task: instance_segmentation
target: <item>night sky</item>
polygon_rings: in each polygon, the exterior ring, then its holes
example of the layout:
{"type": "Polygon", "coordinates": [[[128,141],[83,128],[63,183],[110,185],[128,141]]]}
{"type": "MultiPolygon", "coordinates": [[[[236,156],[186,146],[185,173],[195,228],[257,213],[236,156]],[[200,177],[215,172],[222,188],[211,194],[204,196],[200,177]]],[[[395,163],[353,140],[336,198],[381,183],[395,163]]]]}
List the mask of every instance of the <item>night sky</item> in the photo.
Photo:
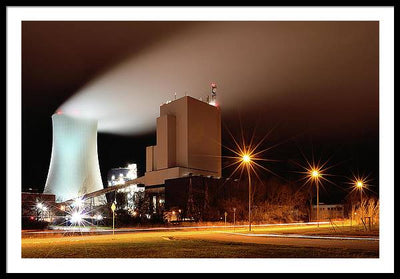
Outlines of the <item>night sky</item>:
{"type": "MultiPolygon", "coordinates": [[[[295,162],[305,164],[302,152],[309,158],[329,160],[331,180],[343,188],[353,172],[370,175],[373,191],[379,191],[379,22],[69,22],[24,22],[22,27],[22,187],[43,190],[50,161],[52,142],[51,115],[57,110],[99,120],[98,151],[103,183],[110,168],[124,166],[128,163],[138,163],[139,176],[144,174],[146,146],[155,144],[155,123],[160,104],[172,99],[175,91],[179,97],[186,95],[204,99],[210,91],[210,82],[216,82],[218,87],[218,102],[222,112],[223,132],[222,138],[224,146],[235,147],[228,131],[238,138],[243,134],[248,141],[253,135],[256,142],[271,132],[259,149],[276,146],[262,156],[278,161],[265,163],[266,167],[288,181],[300,178],[296,171],[301,171],[295,162]]],[[[326,185],[325,200],[344,197],[344,192],[326,185]]],[[[223,176],[230,176],[231,169],[224,169],[223,176]]],[[[231,155],[225,148],[222,154],[231,155]]]]}

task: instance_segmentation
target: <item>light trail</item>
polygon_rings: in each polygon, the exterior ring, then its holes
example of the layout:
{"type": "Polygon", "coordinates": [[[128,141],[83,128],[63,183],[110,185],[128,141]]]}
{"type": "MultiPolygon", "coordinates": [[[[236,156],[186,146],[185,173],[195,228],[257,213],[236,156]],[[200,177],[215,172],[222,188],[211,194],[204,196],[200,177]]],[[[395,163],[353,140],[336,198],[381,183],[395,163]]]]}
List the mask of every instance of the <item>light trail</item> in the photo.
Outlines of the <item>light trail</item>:
{"type": "MultiPolygon", "coordinates": [[[[246,224],[242,225],[231,225],[223,226],[225,225],[215,226],[199,226],[177,227],[168,228],[164,227],[148,228],[135,229],[137,228],[125,229],[115,229],[115,232],[129,232],[152,231],[173,230],[196,229],[210,229],[215,228],[219,229],[228,228],[237,228],[246,227],[249,225],[246,224]]],[[[296,226],[302,226],[317,225],[317,222],[309,222],[305,223],[289,223],[267,224],[263,224],[251,225],[257,227],[263,227],[284,226],[289,226],[287,227],[296,226]]],[[[57,230],[64,231],[72,229],[67,226],[65,229],[61,228],[54,229],[50,231],[25,232],[25,234],[52,234],[57,233],[57,230]]],[[[81,230],[79,232],[112,232],[112,229],[95,229],[91,230],[89,229],[85,231],[81,230]]],[[[319,224],[331,224],[328,222],[319,222],[319,224]]],[[[78,230],[71,230],[72,233],[78,230]]]]}
{"type": "Polygon", "coordinates": [[[321,236],[309,235],[289,234],[257,234],[237,233],[221,232],[221,233],[237,235],[254,237],[267,237],[288,238],[296,238],[313,239],[317,239],[338,240],[355,240],[374,241],[379,241],[379,238],[367,237],[350,237],[330,236],[321,236]]]}

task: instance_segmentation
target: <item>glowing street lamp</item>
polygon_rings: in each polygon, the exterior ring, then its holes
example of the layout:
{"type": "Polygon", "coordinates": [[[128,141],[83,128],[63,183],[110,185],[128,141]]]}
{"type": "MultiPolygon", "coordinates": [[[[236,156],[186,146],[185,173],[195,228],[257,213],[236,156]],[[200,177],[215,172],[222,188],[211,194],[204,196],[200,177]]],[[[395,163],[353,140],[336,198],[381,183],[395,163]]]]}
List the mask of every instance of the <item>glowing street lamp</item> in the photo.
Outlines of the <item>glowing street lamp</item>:
{"type": "Polygon", "coordinates": [[[36,208],[36,221],[39,221],[39,218],[42,212],[41,211],[43,207],[43,204],[41,202],[37,202],[35,206],[36,208]]]}
{"type": "Polygon", "coordinates": [[[362,198],[362,194],[364,186],[364,181],[361,179],[357,179],[355,182],[355,188],[359,190],[360,192],[360,204],[361,216],[362,221],[364,216],[363,217],[362,201],[363,201],[362,198]]]}
{"type": "Polygon", "coordinates": [[[223,146],[235,155],[231,156],[223,156],[230,159],[234,159],[234,162],[225,167],[230,167],[236,165],[232,173],[229,178],[231,178],[236,172],[240,172],[240,179],[246,167],[247,170],[249,189],[249,231],[251,231],[251,205],[252,195],[251,174],[252,171],[261,183],[263,183],[260,177],[257,172],[257,169],[261,169],[274,175],[279,176],[275,173],[258,162],[262,161],[265,162],[273,161],[277,161],[272,159],[262,158],[264,153],[279,145],[279,144],[274,145],[261,150],[258,150],[261,145],[267,138],[270,133],[269,131],[261,140],[256,143],[254,141],[255,132],[254,130],[253,135],[248,144],[246,144],[246,140],[242,130],[242,142],[238,142],[234,137],[230,131],[228,130],[230,136],[231,136],[236,148],[233,149],[229,147],[223,146]]]}
{"type": "Polygon", "coordinates": [[[72,213],[71,218],[71,223],[78,224],[80,224],[82,221],[82,216],[81,212],[77,211],[76,211],[72,213]]]}
{"type": "Polygon", "coordinates": [[[312,170],[311,175],[313,178],[318,178],[320,175],[318,171],[319,170],[314,170],[316,169],[312,170]]]}
{"type": "Polygon", "coordinates": [[[321,159],[314,161],[314,155],[312,161],[308,160],[302,152],[302,154],[306,163],[305,165],[295,163],[299,166],[305,171],[298,172],[304,175],[301,180],[305,180],[301,188],[306,185],[310,185],[310,214],[309,218],[311,222],[313,211],[313,184],[315,184],[316,190],[317,201],[316,202],[316,212],[317,225],[319,228],[319,187],[325,185],[321,182],[323,181],[327,182],[333,185],[338,186],[327,178],[332,175],[326,172],[334,166],[327,166],[329,159],[325,162],[321,162],[321,159]]]}
{"type": "Polygon", "coordinates": [[[242,157],[242,161],[245,163],[250,163],[251,160],[250,155],[246,154],[245,153],[242,157]]]}
{"type": "Polygon", "coordinates": [[[317,197],[317,225],[319,228],[319,179],[321,176],[320,170],[317,168],[312,168],[309,175],[311,179],[315,184],[316,185],[317,197]]]}
{"type": "Polygon", "coordinates": [[[249,231],[251,231],[251,179],[250,172],[251,156],[250,154],[244,153],[241,158],[243,163],[245,164],[247,168],[248,178],[249,196],[249,206],[248,204],[249,210],[249,231]]]}

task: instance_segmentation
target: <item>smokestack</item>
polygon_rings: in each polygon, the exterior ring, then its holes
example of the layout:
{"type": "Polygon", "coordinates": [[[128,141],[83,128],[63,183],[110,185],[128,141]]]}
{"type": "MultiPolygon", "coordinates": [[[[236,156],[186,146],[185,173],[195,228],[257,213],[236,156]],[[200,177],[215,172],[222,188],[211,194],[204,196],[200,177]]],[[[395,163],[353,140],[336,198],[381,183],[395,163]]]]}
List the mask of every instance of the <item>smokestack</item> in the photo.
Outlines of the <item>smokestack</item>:
{"type": "Polygon", "coordinates": [[[216,105],[216,91],[217,87],[216,83],[212,82],[214,83],[211,83],[211,101],[209,103],[214,106],[216,105]]]}
{"type": "MultiPolygon", "coordinates": [[[[103,189],[98,159],[97,148],[97,121],[85,119],[81,119],[63,114],[59,112],[52,115],[53,133],[53,142],[50,166],[44,192],[56,195],[56,201],[61,202],[79,197],[85,194],[95,191],[103,189]]],[[[95,198],[95,203],[105,202],[105,195],[95,198]]]]}

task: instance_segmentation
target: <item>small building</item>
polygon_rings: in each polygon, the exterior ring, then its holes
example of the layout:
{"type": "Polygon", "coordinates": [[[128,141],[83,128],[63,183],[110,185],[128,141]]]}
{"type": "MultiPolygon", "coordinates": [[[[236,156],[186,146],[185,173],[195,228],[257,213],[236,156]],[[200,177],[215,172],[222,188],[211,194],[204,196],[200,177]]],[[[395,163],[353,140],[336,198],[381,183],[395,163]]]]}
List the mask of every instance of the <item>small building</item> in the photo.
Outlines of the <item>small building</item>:
{"type": "MultiPolygon", "coordinates": [[[[328,204],[320,203],[319,206],[319,220],[341,219],[345,218],[344,217],[344,205],[342,204],[328,204]]],[[[317,205],[313,205],[313,208],[311,218],[313,220],[317,220],[317,205]]]]}

